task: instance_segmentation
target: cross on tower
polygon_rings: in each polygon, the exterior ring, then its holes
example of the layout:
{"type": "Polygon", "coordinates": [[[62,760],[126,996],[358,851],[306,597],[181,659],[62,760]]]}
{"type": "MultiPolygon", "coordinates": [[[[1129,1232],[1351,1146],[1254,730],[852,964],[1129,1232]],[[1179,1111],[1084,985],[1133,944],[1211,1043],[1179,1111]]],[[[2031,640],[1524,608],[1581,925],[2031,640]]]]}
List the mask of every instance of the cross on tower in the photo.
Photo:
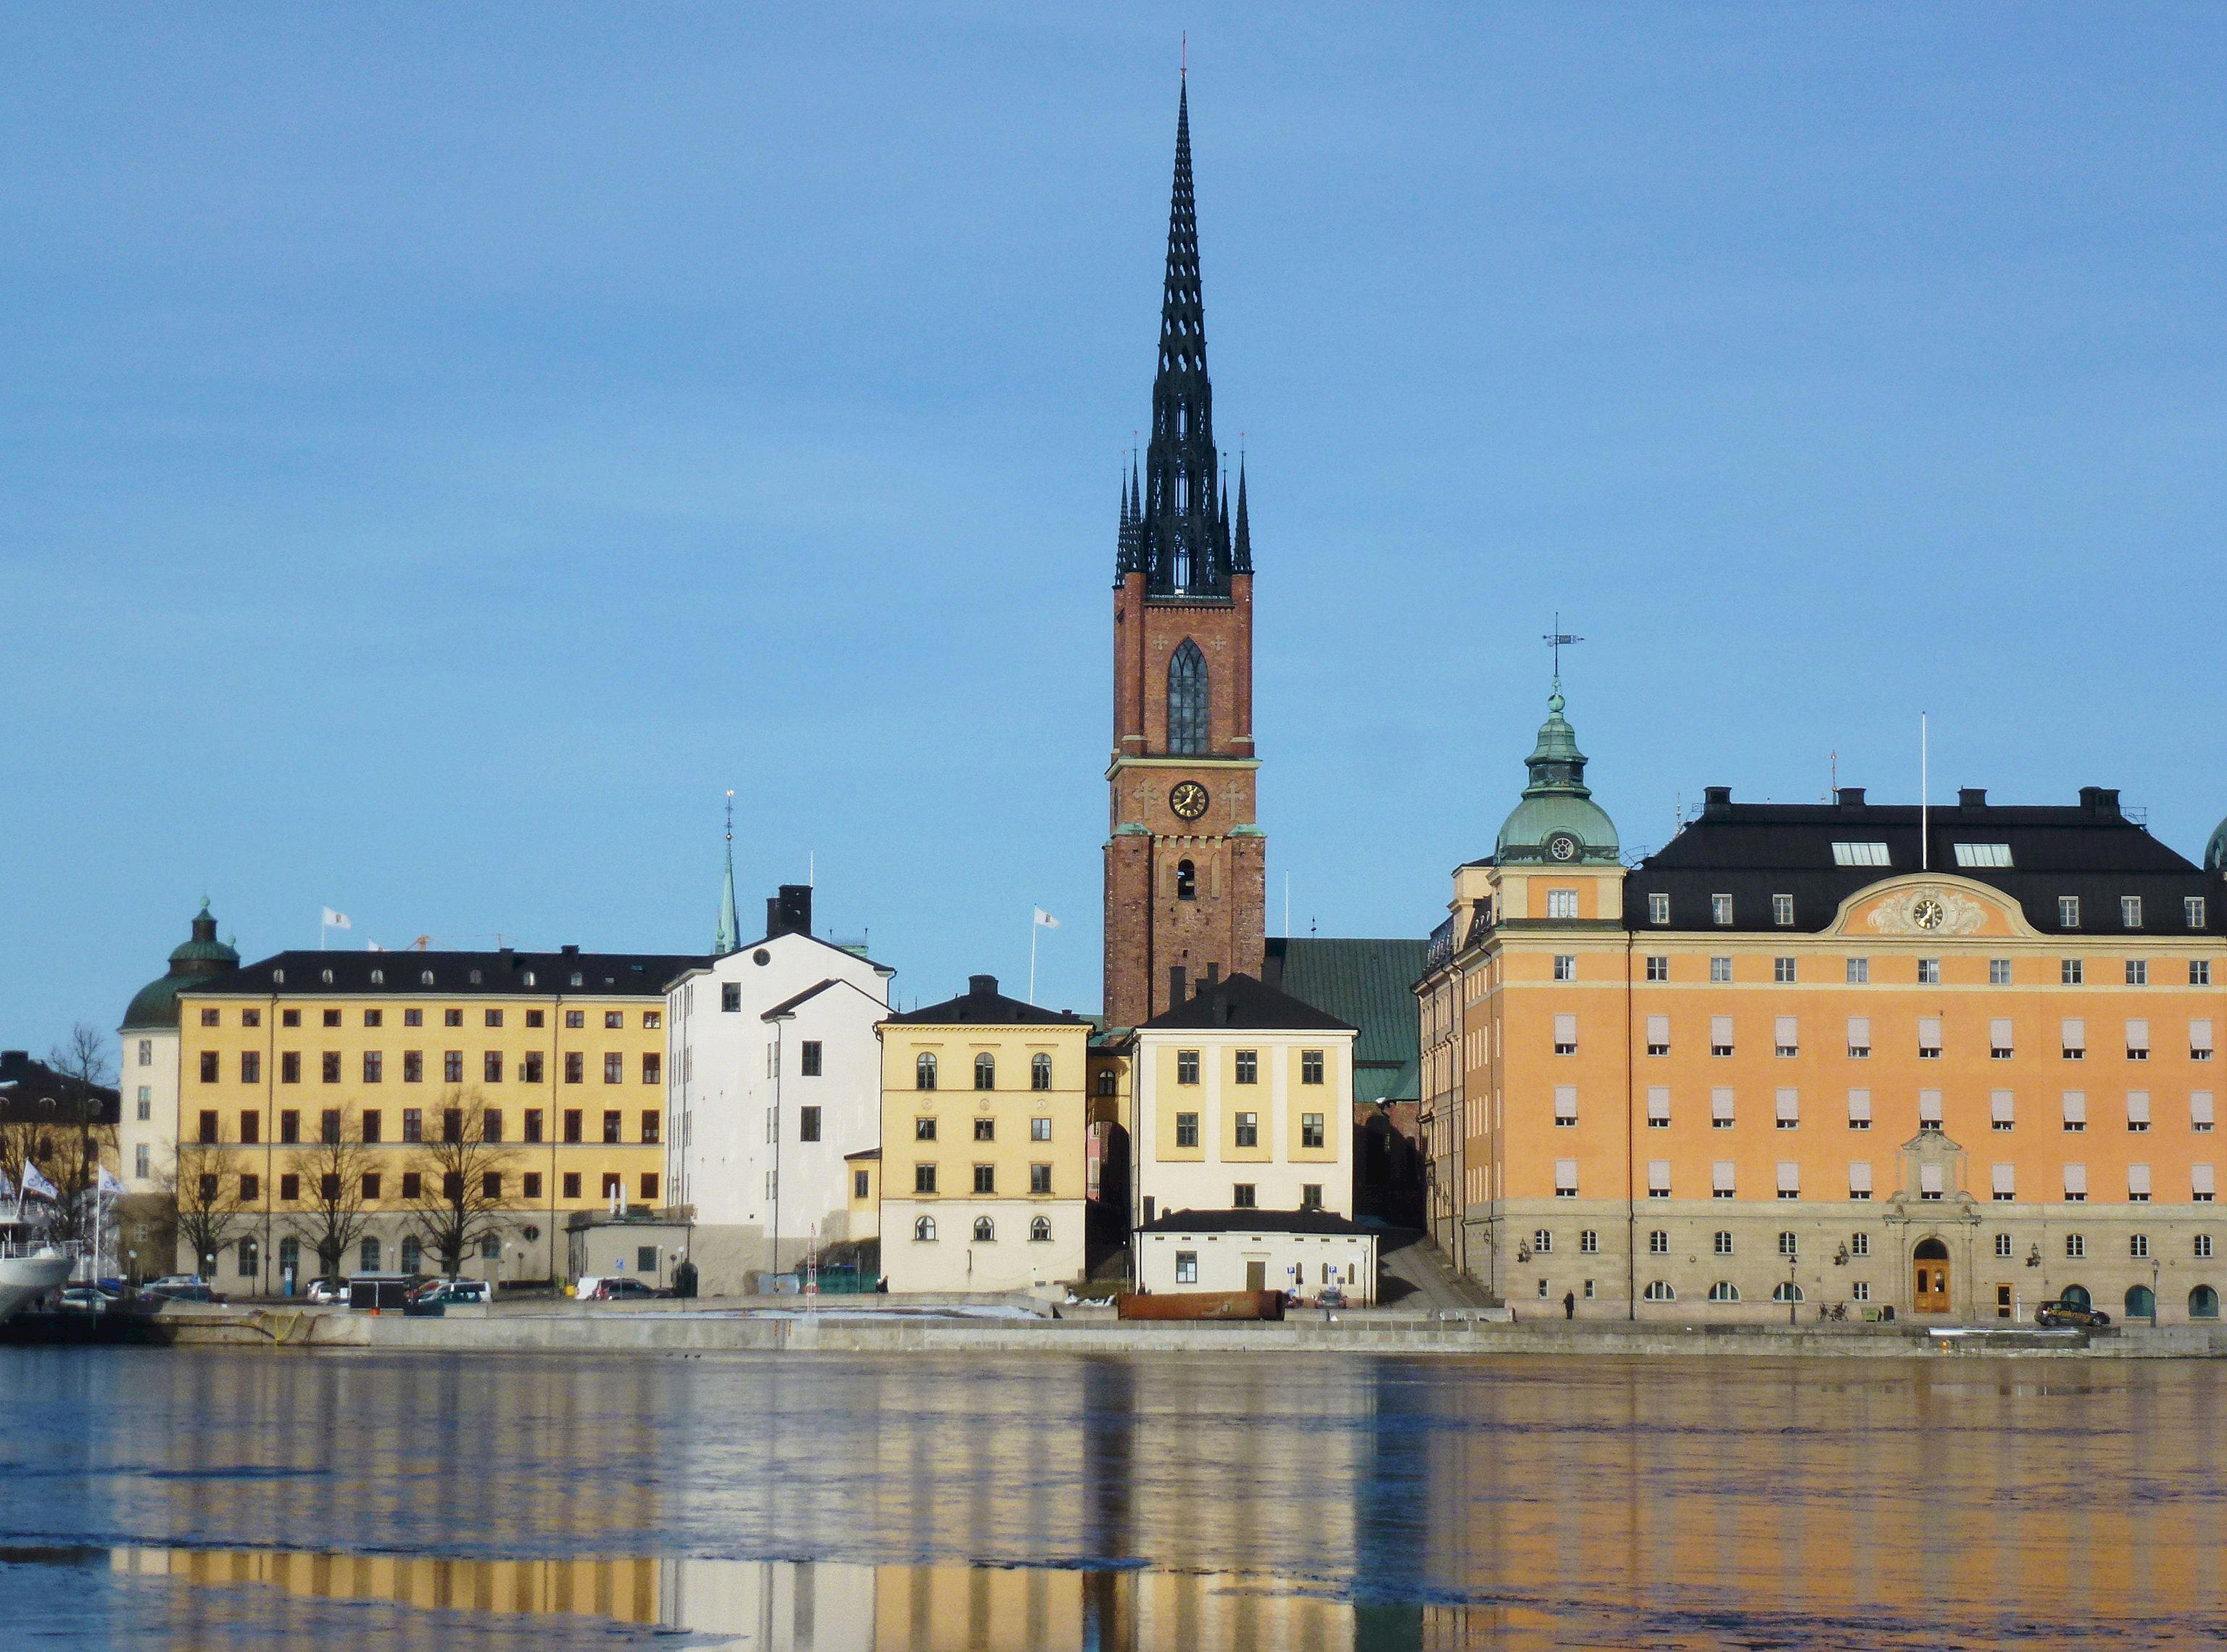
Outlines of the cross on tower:
{"type": "Polygon", "coordinates": [[[1560,632],[1558,611],[1554,616],[1554,629],[1541,639],[1549,644],[1553,655],[1553,673],[1555,684],[1559,688],[1559,654],[1560,647],[1579,644],[1586,640],[1582,637],[1560,632]]]}

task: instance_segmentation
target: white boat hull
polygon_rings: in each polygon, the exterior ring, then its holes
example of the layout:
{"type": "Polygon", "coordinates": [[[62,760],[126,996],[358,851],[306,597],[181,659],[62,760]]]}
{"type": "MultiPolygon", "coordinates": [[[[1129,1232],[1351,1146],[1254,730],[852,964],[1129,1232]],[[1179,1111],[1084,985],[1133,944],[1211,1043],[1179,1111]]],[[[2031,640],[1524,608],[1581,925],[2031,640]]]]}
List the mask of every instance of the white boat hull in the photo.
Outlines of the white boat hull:
{"type": "Polygon", "coordinates": [[[0,1322],[4,1322],[29,1301],[66,1283],[74,1268],[74,1259],[58,1252],[24,1257],[0,1258],[0,1322]]]}

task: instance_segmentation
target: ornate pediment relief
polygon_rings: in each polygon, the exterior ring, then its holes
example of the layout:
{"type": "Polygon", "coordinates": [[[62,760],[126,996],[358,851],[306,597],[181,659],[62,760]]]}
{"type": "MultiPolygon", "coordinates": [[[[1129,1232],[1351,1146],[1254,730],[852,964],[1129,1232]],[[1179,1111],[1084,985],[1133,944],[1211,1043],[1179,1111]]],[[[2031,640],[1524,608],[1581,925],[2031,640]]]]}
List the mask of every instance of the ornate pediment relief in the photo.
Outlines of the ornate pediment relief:
{"type": "Polygon", "coordinates": [[[1904,879],[1862,890],[1845,905],[1836,930],[1841,934],[1915,940],[2020,935],[2031,934],[2014,903],[1998,891],[1963,878],[1920,878],[1904,879]]]}

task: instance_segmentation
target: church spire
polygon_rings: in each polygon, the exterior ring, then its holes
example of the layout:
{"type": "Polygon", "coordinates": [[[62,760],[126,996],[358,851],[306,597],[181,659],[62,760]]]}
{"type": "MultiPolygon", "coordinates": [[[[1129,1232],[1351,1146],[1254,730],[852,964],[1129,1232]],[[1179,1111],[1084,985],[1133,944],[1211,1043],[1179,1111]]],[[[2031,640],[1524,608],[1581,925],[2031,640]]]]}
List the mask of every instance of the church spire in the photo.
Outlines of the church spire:
{"type": "Polygon", "coordinates": [[[1233,573],[1251,574],[1252,569],[1246,486],[1246,472],[1243,456],[1241,451],[1241,456],[1231,568],[1233,573]]]}
{"type": "Polygon", "coordinates": [[[1212,435],[1211,388],[1206,361],[1203,304],[1185,80],[1181,90],[1158,364],[1152,399],[1152,430],[1146,450],[1138,561],[1152,595],[1227,596],[1230,557],[1219,513],[1218,458],[1212,435]]]}
{"type": "Polygon", "coordinates": [[[713,949],[714,956],[726,956],[739,949],[739,922],[732,856],[732,805],[733,791],[727,792],[725,830],[725,863],[723,896],[713,949]]]}

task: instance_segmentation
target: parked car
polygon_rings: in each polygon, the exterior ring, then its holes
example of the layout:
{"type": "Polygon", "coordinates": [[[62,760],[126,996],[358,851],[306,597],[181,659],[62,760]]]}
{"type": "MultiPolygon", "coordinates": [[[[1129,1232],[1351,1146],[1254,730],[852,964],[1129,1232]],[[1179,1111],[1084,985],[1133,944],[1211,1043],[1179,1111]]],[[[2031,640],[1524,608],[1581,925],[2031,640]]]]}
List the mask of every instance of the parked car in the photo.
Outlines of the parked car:
{"type": "Polygon", "coordinates": [[[2090,1306],[2062,1301],[2048,1301],[2040,1304],[2036,1312],[2036,1324],[2042,1328],[2103,1327],[2111,1324],[2111,1317],[2106,1311],[2090,1306]]]}
{"type": "Polygon", "coordinates": [[[148,1288],[144,1294],[157,1300],[187,1302],[220,1305],[227,1300],[209,1287],[204,1280],[190,1279],[176,1283],[162,1282],[148,1288]]]}
{"type": "Polygon", "coordinates": [[[65,1311],[101,1312],[105,1311],[118,1299],[115,1295],[93,1285],[79,1285],[67,1287],[59,1293],[59,1305],[65,1311]]]}
{"type": "Polygon", "coordinates": [[[141,1288],[150,1292],[163,1291],[177,1286],[201,1285],[207,1283],[198,1275],[173,1274],[156,1279],[141,1288]]]}
{"type": "Polygon", "coordinates": [[[484,1304],[493,1301],[493,1288],[488,1281],[466,1279],[434,1279],[413,1291],[409,1297],[411,1303],[423,1304],[437,1302],[453,1304],[484,1304]]]}
{"type": "Polygon", "coordinates": [[[317,1279],[310,1282],[305,1293],[308,1301],[314,1304],[323,1305],[343,1304],[348,1300],[345,1283],[317,1279]]]}
{"type": "Polygon", "coordinates": [[[640,1279],[629,1277],[613,1277],[600,1279],[593,1290],[593,1299],[607,1301],[655,1298],[660,1293],[640,1279]]]}

